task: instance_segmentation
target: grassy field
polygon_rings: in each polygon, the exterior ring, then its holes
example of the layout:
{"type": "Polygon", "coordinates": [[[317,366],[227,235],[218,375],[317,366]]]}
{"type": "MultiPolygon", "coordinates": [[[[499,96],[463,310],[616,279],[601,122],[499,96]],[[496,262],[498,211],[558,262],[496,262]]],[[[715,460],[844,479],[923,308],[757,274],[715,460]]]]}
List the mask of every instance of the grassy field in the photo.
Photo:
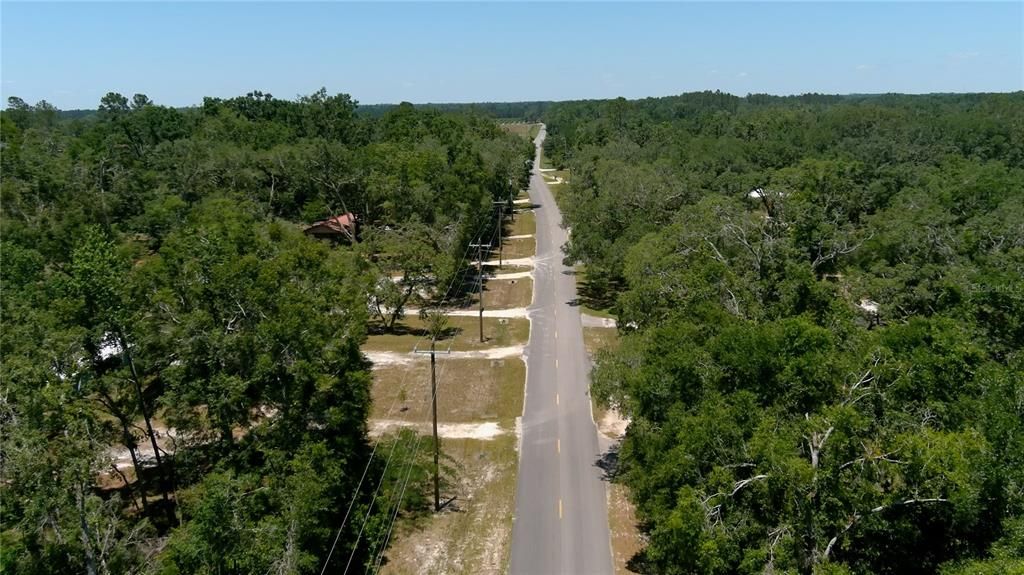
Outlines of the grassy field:
{"type": "MultiPolygon", "coordinates": [[[[489,348],[525,344],[529,335],[529,321],[525,319],[484,318],[484,327],[485,343],[479,342],[478,317],[450,316],[448,333],[444,339],[438,340],[438,349],[447,349],[450,342],[453,351],[485,350],[489,348]]],[[[410,352],[418,342],[421,349],[425,349],[429,341],[425,336],[424,325],[418,317],[407,317],[398,323],[393,333],[377,333],[369,336],[367,341],[363,346],[363,351],[392,351],[401,353],[410,352]]]]}
{"type": "Polygon", "coordinates": [[[491,441],[442,439],[442,448],[456,468],[458,477],[452,493],[442,493],[442,498],[456,497],[442,512],[417,523],[400,522],[386,556],[387,562],[380,572],[390,574],[423,573],[430,574],[455,573],[496,575],[506,572],[510,548],[515,489],[518,463],[516,436],[508,433],[491,441]]]}
{"type": "MultiPolygon", "coordinates": [[[[507,571],[518,466],[516,420],[522,414],[526,369],[523,358],[487,359],[438,357],[438,421],[443,424],[479,424],[497,422],[501,433],[491,439],[441,439],[442,452],[454,468],[454,484],[449,493],[441,492],[444,499],[455,497],[442,512],[398,523],[382,573],[478,573],[499,574],[507,571]]],[[[421,359],[399,365],[380,365],[373,372],[371,420],[389,419],[424,425],[430,414],[430,361],[425,355],[421,359]]],[[[445,340],[439,341],[439,348],[466,351],[525,344],[529,336],[529,320],[484,318],[485,343],[479,343],[477,316],[449,316],[449,329],[445,340]]],[[[489,279],[484,283],[484,303],[487,309],[527,307],[532,301],[533,281],[529,277],[510,280],[489,279]]],[[[372,334],[363,348],[367,351],[408,352],[418,342],[425,349],[424,326],[418,317],[405,317],[394,334],[372,334]]],[[[506,227],[506,235],[532,235],[537,231],[535,214],[522,212],[506,227]]],[[[508,259],[535,255],[535,239],[505,240],[503,257],[508,259]]],[[[535,136],[539,125],[506,124],[502,127],[525,138],[535,136]]],[[[508,273],[530,271],[526,266],[488,266],[487,273],[508,273]]],[[[465,309],[474,309],[479,294],[472,294],[463,304],[465,309]]],[[[489,259],[498,259],[494,250],[489,259]]]]}
{"type": "Polygon", "coordinates": [[[509,222],[506,228],[506,236],[517,235],[532,235],[536,233],[536,217],[534,213],[530,212],[523,212],[516,214],[514,221],[509,222]]]}
{"type": "MultiPolygon", "coordinates": [[[[490,279],[484,283],[484,301],[485,309],[504,309],[524,307],[529,306],[532,300],[532,293],[533,283],[531,278],[519,278],[510,280],[490,279]]],[[[479,293],[474,293],[468,304],[463,307],[475,309],[479,301],[479,293]]],[[[510,273],[502,267],[501,272],[510,273]]]]}
{"type": "MultiPolygon", "coordinates": [[[[440,354],[437,358],[438,388],[438,418],[439,422],[460,423],[483,421],[498,421],[502,428],[511,432],[514,428],[514,419],[522,414],[525,365],[521,358],[493,359],[449,359],[440,354]]],[[[418,422],[425,421],[430,412],[430,360],[425,356],[421,360],[405,365],[383,366],[373,370],[373,405],[370,419],[385,419],[418,422]]]]}
{"type": "MultiPolygon", "coordinates": [[[[523,238],[525,239],[506,240],[504,243],[503,257],[507,259],[516,258],[520,258],[532,256],[536,253],[536,243],[535,238],[523,238]]],[[[496,252],[491,256],[496,259],[498,254],[496,252]]]]}
{"type": "Polygon", "coordinates": [[[569,170],[556,170],[554,171],[547,171],[543,172],[543,174],[547,180],[560,178],[563,182],[568,182],[570,178],[570,174],[569,170]]]}
{"type": "Polygon", "coordinates": [[[519,136],[525,139],[533,140],[539,132],[539,124],[532,123],[512,122],[498,124],[502,127],[501,128],[511,133],[519,136]]]}

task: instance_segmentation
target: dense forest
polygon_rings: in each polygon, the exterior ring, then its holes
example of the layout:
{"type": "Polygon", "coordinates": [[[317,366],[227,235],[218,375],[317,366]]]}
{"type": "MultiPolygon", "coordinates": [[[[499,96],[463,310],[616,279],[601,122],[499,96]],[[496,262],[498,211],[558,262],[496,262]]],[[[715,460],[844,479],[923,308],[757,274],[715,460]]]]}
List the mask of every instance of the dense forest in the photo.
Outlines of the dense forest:
{"type": "Polygon", "coordinates": [[[812,95],[786,98],[704,92],[660,99],[558,103],[545,112],[549,133],[544,152],[554,165],[571,170],[571,183],[560,199],[571,234],[565,257],[585,265],[588,295],[606,301],[618,317],[621,346],[599,355],[593,375],[594,394],[632,420],[619,453],[617,478],[630,488],[647,545],[630,563],[640,573],[1024,574],[1024,209],[1024,94],[840,97],[812,95]]]}
{"type": "Polygon", "coordinates": [[[373,464],[366,420],[370,401],[370,365],[359,349],[370,329],[385,329],[411,297],[441,297],[466,266],[463,247],[492,223],[493,201],[509,198],[528,178],[533,147],[479,114],[417,109],[405,103],[375,115],[359,115],[354,99],[321,91],[291,102],[258,92],[231,99],[208,99],[195,108],[175,109],[155,104],[144,95],[106,94],[95,113],[62,114],[44,101],[33,106],[13,97],[0,116],[2,190],[0,224],[1,332],[0,573],[314,573],[377,560],[391,510],[370,504],[375,497],[398,501],[407,515],[425,510],[426,453],[402,453],[409,441],[377,446],[410,466],[373,464]],[[311,222],[351,212],[359,226],[347,236],[329,242],[303,234],[311,222]],[[396,495],[399,469],[414,483],[403,499],[396,495]]]}

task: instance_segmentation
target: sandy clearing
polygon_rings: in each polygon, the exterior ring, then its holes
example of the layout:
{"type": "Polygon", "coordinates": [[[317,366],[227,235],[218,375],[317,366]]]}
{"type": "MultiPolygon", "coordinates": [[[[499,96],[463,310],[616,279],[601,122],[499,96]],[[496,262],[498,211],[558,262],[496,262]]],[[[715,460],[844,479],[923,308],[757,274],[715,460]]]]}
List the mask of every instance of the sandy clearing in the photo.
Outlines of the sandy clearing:
{"type": "MultiPolygon", "coordinates": [[[[467,351],[452,351],[444,357],[456,359],[503,359],[515,357],[521,357],[524,349],[524,345],[499,347],[481,350],[467,351]]],[[[429,354],[400,353],[385,351],[363,351],[367,358],[377,366],[394,365],[406,365],[414,361],[429,361],[429,354]]]]}
{"type": "Polygon", "coordinates": [[[617,321],[613,318],[604,318],[581,313],[581,322],[584,327],[617,328],[617,321]]]}
{"type": "Polygon", "coordinates": [[[364,355],[373,363],[375,368],[377,367],[395,365],[407,365],[421,358],[418,354],[389,352],[383,351],[364,351],[364,355]]]}
{"type": "MultiPolygon", "coordinates": [[[[450,439],[465,439],[490,440],[509,432],[501,428],[497,422],[484,422],[480,423],[464,423],[458,424],[438,423],[438,435],[443,438],[450,439]]],[[[369,434],[373,437],[394,429],[406,427],[413,428],[423,433],[432,433],[432,428],[428,421],[415,423],[399,420],[369,420],[369,434]]]]}
{"type": "Polygon", "coordinates": [[[623,437],[630,422],[630,420],[621,416],[615,409],[608,409],[605,413],[598,425],[600,432],[611,440],[617,440],[623,437]]]}
{"type": "MultiPolygon", "coordinates": [[[[531,256],[522,258],[504,259],[500,264],[507,266],[524,266],[533,267],[535,258],[531,256]]],[[[488,266],[499,266],[499,260],[490,260],[483,262],[483,265],[488,266]]]]}
{"type": "MultiPolygon", "coordinates": [[[[495,309],[485,309],[483,313],[483,317],[506,318],[528,318],[527,308],[521,307],[519,308],[495,309]]],[[[479,311],[472,309],[451,310],[447,315],[454,316],[464,316],[475,317],[479,316],[479,311]]]]}
{"type": "MultiPolygon", "coordinates": [[[[484,309],[483,317],[500,318],[528,318],[528,313],[527,308],[521,307],[519,308],[491,309],[484,309]]],[[[446,311],[445,315],[449,316],[470,317],[479,317],[479,309],[451,309],[446,311]]],[[[408,316],[415,316],[419,313],[419,309],[412,308],[405,311],[408,316]]],[[[501,280],[507,278],[497,278],[501,280]]]]}
{"type": "Polygon", "coordinates": [[[533,278],[533,271],[525,271],[523,272],[514,272],[503,274],[489,274],[484,276],[490,279],[501,280],[506,280],[528,278],[533,278]]]}

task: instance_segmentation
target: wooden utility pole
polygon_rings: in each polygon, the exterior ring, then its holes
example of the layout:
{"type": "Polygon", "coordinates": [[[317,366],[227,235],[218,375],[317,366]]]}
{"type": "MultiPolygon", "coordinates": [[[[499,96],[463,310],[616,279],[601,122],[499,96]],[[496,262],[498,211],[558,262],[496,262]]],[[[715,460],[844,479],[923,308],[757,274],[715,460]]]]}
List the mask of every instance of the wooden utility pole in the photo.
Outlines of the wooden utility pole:
{"type": "Polygon", "coordinates": [[[430,354],[431,362],[431,380],[432,402],[433,435],[434,437],[434,488],[435,512],[440,510],[439,479],[439,440],[437,424],[437,396],[436,373],[435,339],[432,337],[430,354]]]}
{"type": "Polygon", "coordinates": [[[497,232],[499,252],[499,270],[503,265],[503,256],[502,258],[503,248],[503,209],[506,202],[498,201],[491,202],[498,207],[498,211],[497,232]]]}
{"type": "Polygon", "coordinates": [[[483,245],[478,238],[477,243],[469,245],[477,248],[478,272],[478,283],[479,305],[479,336],[481,344],[485,342],[483,331],[483,313],[484,309],[483,296],[482,253],[483,245]]]}
{"type": "Polygon", "coordinates": [[[434,490],[435,512],[440,511],[441,507],[440,500],[439,467],[439,441],[437,417],[437,392],[436,369],[436,354],[441,353],[446,354],[450,353],[450,349],[443,352],[436,352],[436,339],[446,322],[435,322],[433,329],[429,351],[421,351],[414,348],[414,353],[429,353],[431,365],[431,381],[432,411],[434,446],[434,490]]]}

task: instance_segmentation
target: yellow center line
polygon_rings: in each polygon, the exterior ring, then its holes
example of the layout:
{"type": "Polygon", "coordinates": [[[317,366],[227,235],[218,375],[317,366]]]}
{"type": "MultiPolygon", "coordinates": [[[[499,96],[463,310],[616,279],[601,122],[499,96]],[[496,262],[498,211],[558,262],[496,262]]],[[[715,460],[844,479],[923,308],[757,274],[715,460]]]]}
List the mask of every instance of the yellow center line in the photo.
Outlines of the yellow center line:
{"type": "Polygon", "coordinates": [[[559,395],[560,394],[556,393],[556,405],[559,405],[559,395]]]}
{"type": "Polygon", "coordinates": [[[559,454],[560,452],[560,439],[556,439],[556,449],[559,454]]]}
{"type": "Polygon", "coordinates": [[[559,502],[559,518],[562,519],[563,517],[563,510],[562,501],[560,497],[559,502]]]}
{"type": "Polygon", "coordinates": [[[557,370],[558,367],[558,359],[555,359],[555,366],[557,370]]]}

